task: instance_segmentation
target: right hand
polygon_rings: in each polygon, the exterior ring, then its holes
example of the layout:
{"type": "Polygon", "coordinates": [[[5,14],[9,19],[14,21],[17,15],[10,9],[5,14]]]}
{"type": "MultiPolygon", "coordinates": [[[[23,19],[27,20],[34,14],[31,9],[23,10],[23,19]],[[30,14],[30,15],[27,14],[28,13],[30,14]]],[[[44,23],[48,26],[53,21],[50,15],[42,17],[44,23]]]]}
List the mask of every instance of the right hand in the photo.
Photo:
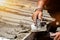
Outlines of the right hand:
{"type": "Polygon", "coordinates": [[[42,15],[43,15],[42,11],[37,10],[33,13],[32,18],[34,22],[35,23],[37,19],[37,18],[41,20],[42,19],[42,15]]]}

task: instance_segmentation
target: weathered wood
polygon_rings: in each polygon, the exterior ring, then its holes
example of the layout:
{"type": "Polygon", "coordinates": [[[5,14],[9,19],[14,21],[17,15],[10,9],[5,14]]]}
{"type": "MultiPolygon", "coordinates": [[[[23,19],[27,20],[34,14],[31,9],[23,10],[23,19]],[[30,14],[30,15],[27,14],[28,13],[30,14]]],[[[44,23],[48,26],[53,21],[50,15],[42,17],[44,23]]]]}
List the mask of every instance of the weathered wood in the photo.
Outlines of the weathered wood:
{"type": "MultiPolygon", "coordinates": [[[[0,19],[1,19],[1,21],[8,23],[8,24],[15,24],[16,25],[16,24],[19,24],[20,21],[23,21],[22,23],[26,24],[27,23],[27,24],[30,24],[33,23],[30,21],[31,20],[31,16],[32,14],[31,14],[33,12],[33,9],[34,7],[33,6],[31,7],[31,3],[28,0],[27,3],[25,3],[20,0],[20,1],[17,0],[17,1],[14,0],[12,1],[12,0],[7,2],[8,3],[8,6],[0,6],[0,9],[1,11],[0,11],[0,15],[1,16],[0,19]],[[18,4],[16,2],[18,2],[18,4]],[[12,2],[14,2],[12,3],[12,2]],[[28,18],[30,18],[28,19],[28,18]],[[9,3],[8,2],[9,2],[9,3]]],[[[26,2],[26,1],[25,1],[26,2]]]]}
{"type": "Polygon", "coordinates": [[[26,10],[26,9],[20,9],[18,8],[16,9],[13,6],[12,8],[9,8],[9,7],[3,7],[3,9],[2,8],[0,8],[1,11],[3,11],[3,12],[8,12],[13,14],[17,14],[17,15],[26,15],[26,16],[31,16],[31,13],[33,13],[33,11],[30,10],[26,10]],[[18,9],[19,9],[19,10],[18,9]],[[30,11],[30,12],[29,11],[30,11]]]}
{"type": "Polygon", "coordinates": [[[0,19],[0,21],[8,24],[15,25],[20,25],[18,23],[14,23],[4,20],[0,19]]]}
{"type": "Polygon", "coordinates": [[[20,21],[21,20],[14,19],[7,17],[2,17],[3,20],[11,21],[12,22],[19,23],[20,21]]]}
{"type": "Polygon", "coordinates": [[[17,1],[16,0],[11,0],[7,2],[8,4],[7,4],[8,6],[0,6],[0,15],[1,16],[0,19],[1,19],[1,22],[3,20],[3,22],[9,23],[8,24],[13,24],[16,25],[16,24],[19,24],[20,22],[22,22],[22,24],[24,24],[24,25],[29,25],[32,24],[32,19],[31,19],[31,16],[34,11],[34,8],[36,7],[36,2],[28,1],[27,0],[23,0],[24,2],[22,2],[22,0],[17,0],[17,1]],[[27,2],[25,3],[25,2],[27,2]],[[34,5],[34,6],[33,6],[34,5]],[[29,18],[29,19],[28,19],[29,18]]]}
{"type": "Polygon", "coordinates": [[[0,12],[0,15],[3,16],[4,16],[17,19],[21,19],[31,20],[31,17],[29,17],[18,15],[11,13],[5,12],[1,11],[3,12],[0,12]],[[29,18],[30,19],[28,19],[28,18],[29,18]]]}

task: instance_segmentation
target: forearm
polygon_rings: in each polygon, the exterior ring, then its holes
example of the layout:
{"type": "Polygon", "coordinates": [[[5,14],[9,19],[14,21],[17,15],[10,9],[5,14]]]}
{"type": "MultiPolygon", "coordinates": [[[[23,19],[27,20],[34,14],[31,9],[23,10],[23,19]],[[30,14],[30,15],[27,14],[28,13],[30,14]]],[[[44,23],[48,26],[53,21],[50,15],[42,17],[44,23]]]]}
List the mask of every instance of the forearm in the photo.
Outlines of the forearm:
{"type": "Polygon", "coordinates": [[[43,9],[47,2],[47,0],[38,0],[38,8],[43,9]]]}

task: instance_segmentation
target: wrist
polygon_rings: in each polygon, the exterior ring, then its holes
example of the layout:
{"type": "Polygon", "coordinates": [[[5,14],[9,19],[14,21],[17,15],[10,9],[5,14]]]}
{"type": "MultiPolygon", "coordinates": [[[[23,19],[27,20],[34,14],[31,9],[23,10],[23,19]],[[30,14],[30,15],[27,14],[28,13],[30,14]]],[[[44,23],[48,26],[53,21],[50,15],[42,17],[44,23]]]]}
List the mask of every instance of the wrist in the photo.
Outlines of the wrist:
{"type": "Polygon", "coordinates": [[[38,7],[34,10],[37,11],[43,11],[43,8],[40,8],[38,7]]]}

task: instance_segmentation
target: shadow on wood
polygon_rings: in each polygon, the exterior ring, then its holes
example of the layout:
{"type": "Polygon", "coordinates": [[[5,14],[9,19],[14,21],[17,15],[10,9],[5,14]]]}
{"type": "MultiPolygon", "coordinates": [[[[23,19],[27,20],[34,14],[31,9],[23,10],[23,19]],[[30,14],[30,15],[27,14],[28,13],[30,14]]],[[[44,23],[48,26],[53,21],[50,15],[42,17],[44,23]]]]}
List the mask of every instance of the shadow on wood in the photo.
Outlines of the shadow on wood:
{"type": "Polygon", "coordinates": [[[51,39],[48,32],[32,32],[28,37],[23,40],[54,40],[52,39],[51,39]]]}

